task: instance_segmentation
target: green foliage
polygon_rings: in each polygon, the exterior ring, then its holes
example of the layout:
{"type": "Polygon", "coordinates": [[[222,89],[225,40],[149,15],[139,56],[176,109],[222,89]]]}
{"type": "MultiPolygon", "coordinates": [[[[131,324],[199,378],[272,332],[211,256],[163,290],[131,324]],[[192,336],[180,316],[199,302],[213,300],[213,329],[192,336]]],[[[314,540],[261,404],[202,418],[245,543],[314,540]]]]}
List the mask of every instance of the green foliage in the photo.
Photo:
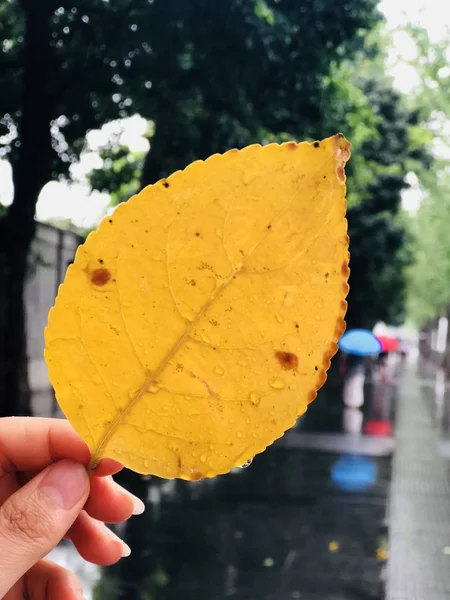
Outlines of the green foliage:
{"type": "Polygon", "coordinates": [[[93,169],[88,176],[90,185],[93,189],[110,194],[112,207],[127,200],[140,190],[140,181],[145,155],[143,152],[130,152],[129,148],[125,146],[119,145],[115,147],[109,147],[101,150],[100,155],[103,162],[102,167],[93,169]]]}
{"type": "Polygon", "coordinates": [[[347,168],[349,209],[348,213],[351,259],[349,307],[347,318],[348,326],[372,327],[379,320],[394,324],[401,323],[405,317],[406,282],[405,270],[412,260],[409,240],[401,210],[401,193],[408,187],[405,178],[409,171],[421,171],[430,165],[429,138],[425,136],[418,111],[410,109],[405,99],[393,89],[392,82],[385,74],[383,48],[387,42],[378,30],[374,30],[367,38],[364,46],[353,58],[334,65],[328,78],[325,96],[326,105],[333,108],[327,115],[325,125],[331,129],[341,126],[345,135],[352,141],[352,159],[347,168]]]}
{"type": "MultiPolygon", "coordinates": [[[[81,0],[74,5],[42,0],[40,10],[47,14],[50,31],[47,58],[37,63],[42,81],[41,95],[35,100],[50,111],[52,152],[46,159],[53,177],[69,175],[68,166],[78,159],[85,145],[86,131],[108,121],[138,113],[155,123],[149,154],[132,154],[118,144],[102,150],[103,167],[90,173],[91,187],[111,193],[113,205],[129,197],[142,185],[153,182],[199,158],[251,143],[288,139],[321,138],[341,130],[353,143],[353,156],[348,172],[352,266],[349,326],[372,325],[378,319],[396,322],[403,318],[404,270],[411,257],[404,249],[406,234],[398,212],[407,171],[427,167],[426,146],[431,140],[430,131],[421,129],[421,116],[407,106],[384,73],[384,44],[378,26],[377,0],[348,0],[344,3],[327,0],[230,0],[222,3],[209,0],[114,0],[81,0]]],[[[1,32],[5,51],[1,61],[0,86],[8,92],[0,95],[1,151],[15,167],[23,153],[21,126],[25,80],[21,75],[27,31],[24,17],[35,18],[30,3],[24,0],[0,0],[1,32]]],[[[37,194],[30,194],[29,203],[36,203],[37,194]]]]}
{"type": "Polygon", "coordinates": [[[450,196],[448,191],[450,184],[450,174],[448,173],[442,177],[442,181],[436,187],[429,190],[424,198],[417,214],[411,221],[411,230],[414,236],[414,247],[415,261],[409,272],[409,308],[411,316],[417,324],[421,325],[429,319],[441,315],[450,303],[450,242],[449,238],[450,212],[450,196]]]}
{"type": "Polygon", "coordinates": [[[450,117],[450,70],[448,65],[450,37],[433,43],[424,29],[410,26],[406,30],[414,41],[417,49],[417,55],[411,63],[419,74],[420,84],[410,99],[419,109],[421,118],[425,124],[425,129],[413,130],[412,135],[415,142],[419,143],[423,138],[433,142],[434,157],[432,168],[419,170],[420,181],[423,189],[424,197],[416,215],[410,219],[409,226],[413,240],[412,247],[414,262],[408,270],[408,307],[411,318],[419,325],[423,325],[427,320],[441,316],[450,304],[450,239],[448,234],[450,223],[450,162],[449,158],[450,142],[450,132],[448,124],[450,117]]]}
{"type": "MultiPolygon", "coordinates": [[[[377,21],[376,0],[350,0],[344,4],[325,0],[284,0],[211,2],[207,0],[157,0],[150,2],[127,0],[81,0],[72,6],[51,0],[40,2],[41,12],[49,15],[51,34],[48,61],[36,65],[42,72],[42,97],[52,99],[53,177],[64,174],[83,149],[86,131],[112,119],[138,113],[155,121],[157,128],[151,173],[178,169],[195,158],[258,139],[266,131],[276,134],[283,131],[308,135],[313,124],[320,122],[320,81],[333,59],[350,55],[358,48],[365,33],[377,21]]],[[[29,2],[0,0],[0,7],[4,18],[1,33],[6,50],[0,71],[0,87],[8,92],[0,94],[0,115],[6,115],[3,125],[12,139],[3,145],[2,152],[13,164],[22,150],[13,142],[20,139],[20,130],[15,132],[21,117],[22,80],[20,74],[26,32],[23,17],[34,14],[29,2]]]]}

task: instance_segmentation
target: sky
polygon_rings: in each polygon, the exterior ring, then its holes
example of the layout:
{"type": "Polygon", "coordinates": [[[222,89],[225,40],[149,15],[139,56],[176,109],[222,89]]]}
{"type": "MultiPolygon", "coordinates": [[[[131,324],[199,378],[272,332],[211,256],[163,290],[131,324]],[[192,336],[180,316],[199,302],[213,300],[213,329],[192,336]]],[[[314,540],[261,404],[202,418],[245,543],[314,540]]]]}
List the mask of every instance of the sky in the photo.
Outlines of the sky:
{"type": "MultiPolygon", "coordinates": [[[[115,122],[105,125],[101,131],[92,131],[87,135],[88,150],[82,158],[80,163],[72,168],[76,182],[72,184],[54,181],[47,184],[41,192],[36,209],[36,218],[41,221],[52,219],[69,219],[78,227],[89,227],[95,225],[109,211],[109,198],[107,194],[91,192],[86,180],[86,172],[95,167],[101,167],[101,161],[96,150],[113,137],[119,137],[122,143],[129,146],[132,151],[148,150],[149,143],[145,136],[148,125],[144,119],[136,115],[120,122],[115,122]]],[[[379,7],[386,17],[388,28],[392,30],[407,23],[419,24],[427,28],[432,40],[437,40],[445,36],[450,29],[450,2],[443,0],[381,0],[379,7]]],[[[405,33],[397,32],[393,34],[394,46],[388,58],[388,68],[394,78],[394,83],[401,91],[408,93],[418,84],[417,75],[413,69],[402,63],[402,59],[408,60],[414,56],[414,45],[405,33]]],[[[419,182],[412,172],[408,177],[409,189],[404,192],[402,204],[405,209],[412,213],[416,211],[422,196],[419,182]]],[[[0,202],[7,205],[12,201],[13,189],[9,164],[5,160],[0,160],[0,202]]]]}

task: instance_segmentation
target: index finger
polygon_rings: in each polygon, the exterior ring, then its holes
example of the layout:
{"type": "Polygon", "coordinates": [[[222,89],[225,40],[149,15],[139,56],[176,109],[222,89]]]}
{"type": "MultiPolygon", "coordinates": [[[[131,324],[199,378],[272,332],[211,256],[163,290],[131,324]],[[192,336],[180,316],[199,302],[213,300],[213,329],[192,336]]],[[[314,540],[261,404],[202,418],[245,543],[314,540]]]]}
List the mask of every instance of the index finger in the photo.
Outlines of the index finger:
{"type": "Polygon", "coordinates": [[[6,473],[21,471],[39,471],[55,461],[65,458],[72,459],[86,466],[89,464],[90,452],[87,445],[73,429],[68,421],[54,418],[18,417],[8,417],[0,419],[0,477],[6,473]]]}

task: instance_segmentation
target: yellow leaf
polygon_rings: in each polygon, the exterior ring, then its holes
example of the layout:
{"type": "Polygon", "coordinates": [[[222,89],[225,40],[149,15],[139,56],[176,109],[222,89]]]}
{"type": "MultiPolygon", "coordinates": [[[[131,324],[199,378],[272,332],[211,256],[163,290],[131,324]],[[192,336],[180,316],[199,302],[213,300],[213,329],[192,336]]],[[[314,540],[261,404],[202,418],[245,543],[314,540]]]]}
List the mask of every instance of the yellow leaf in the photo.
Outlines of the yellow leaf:
{"type": "Polygon", "coordinates": [[[328,547],[329,551],[333,553],[338,551],[340,547],[339,543],[335,541],[330,541],[328,545],[328,547]]]}
{"type": "Polygon", "coordinates": [[[104,457],[113,458],[139,473],[196,480],[227,472],[261,452],[295,423],[322,384],[344,327],[348,271],[348,239],[346,231],[344,165],[350,154],[349,144],[341,134],[319,142],[258,145],[213,156],[147,188],[118,208],[79,248],[49,316],[46,332],[46,361],[59,404],[76,431],[87,441],[92,453],[92,466],[104,457]]]}
{"type": "Polygon", "coordinates": [[[386,561],[389,555],[388,556],[388,551],[387,549],[382,547],[378,547],[376,551],[376,555],[378,560],[381,561],[386,561]]]}

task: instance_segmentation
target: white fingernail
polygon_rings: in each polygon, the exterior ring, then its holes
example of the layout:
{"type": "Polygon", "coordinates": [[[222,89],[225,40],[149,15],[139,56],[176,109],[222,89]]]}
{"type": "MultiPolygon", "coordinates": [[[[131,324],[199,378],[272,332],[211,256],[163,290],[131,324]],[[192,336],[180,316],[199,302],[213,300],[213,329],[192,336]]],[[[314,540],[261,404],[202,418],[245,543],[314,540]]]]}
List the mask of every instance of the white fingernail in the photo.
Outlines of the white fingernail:
{"type": "Polygon", "coordinates": [[[136,516],[142,514],[145,510],[145,505],[142,500],[141,500],[136,496],[131,493],[127,490],[115,482],[114,482],[119,489],[120,487],[120,492],[125,494],[132,499],[133,505],[133,510],[132,515],[136,516]]]}
{"type": "Polygon", "coordinates": [[[122,541],[123,548],[122,551],[122,557],[126,557],[130,556],[131,552],[131,550],[129,546],[124,542],[122,541]]]}
{"type": "Polygon", "coordinates": [[[108,527],[105,524],[105,529],[112,541],[119,542],[122,546],[122,557],[126,557],[130,556],[131,552],[131,550],[129,546],[119,537],[108,527]]]}
{"type": "Polygon", "coordinates": [[[145,505],[143,501],[137,497],[133,495],[130,494],[131,497],[133,502],[133,515],[138,515],[142,514],[145,510],[145,505]]]}

